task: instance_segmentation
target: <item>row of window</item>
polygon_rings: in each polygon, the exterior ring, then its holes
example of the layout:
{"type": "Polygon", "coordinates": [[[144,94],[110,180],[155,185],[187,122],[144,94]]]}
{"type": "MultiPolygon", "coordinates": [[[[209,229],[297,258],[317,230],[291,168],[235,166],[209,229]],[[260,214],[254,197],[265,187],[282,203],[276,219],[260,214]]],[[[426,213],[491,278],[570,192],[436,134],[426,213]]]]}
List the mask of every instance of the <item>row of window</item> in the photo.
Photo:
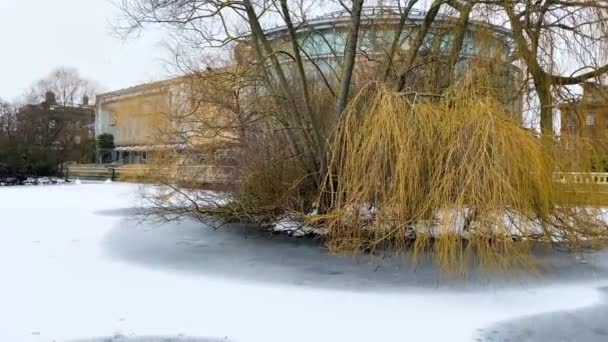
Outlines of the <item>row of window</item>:
{"type": "MultiPolygon", "coordinates": [[[[341,54],[345,49],[347,32],[339,29],[330,30],[312,31],[301,35],[299,39],[300,44],[306,53],[313,56],[318,55],[326,55],[334,53],[341,54]]],[[[466,30],[461,54],[466,55],[477,55],[483,52],[492,55],[497,52],[504,56],[508,51],[508,46],[497,39],[488,37],[480,38],[476,36],[481,34],[466,30]]],[[[393,29],[370,29],[362,31],[359,40],[358,47],[363,50],[378,49],[387,48],[392,42],[395,33],[393,29]]],[[[424,39],[423,48],[429,50],[437,49],[443,53],[448,52],[452,44],[453,36],[452,31],[440,32],[436,29],[430,31],[424,39]]],[[[417,28],[407,28],[401,36],[401,47],[407,49],[414,34],[417,28]]]]}
{"type": "MultiPolygon", "coordinates": [[[[69,129],[75,129],[80,128],[84,126],[84,123],[78,120],[79,121],[64,121],[64,126],[69,129]]],[[[48,122],[48,126],[50,129],[54,129],[58,125],[58,121],[54,119],[50,119],[48,122]]]]}

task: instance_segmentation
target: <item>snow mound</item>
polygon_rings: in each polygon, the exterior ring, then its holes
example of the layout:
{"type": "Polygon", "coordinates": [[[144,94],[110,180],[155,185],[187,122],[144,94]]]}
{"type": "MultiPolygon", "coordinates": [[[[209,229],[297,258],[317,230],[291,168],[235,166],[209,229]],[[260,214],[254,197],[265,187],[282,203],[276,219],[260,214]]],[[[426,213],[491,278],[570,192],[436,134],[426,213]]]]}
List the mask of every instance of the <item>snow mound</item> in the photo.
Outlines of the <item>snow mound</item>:
{"type": "Polygon", "coordinates": [[[290,235],[296,237],[301,237],[309,235],[323,235],[327,234],[327,229],[307,225],[302,222],[297,218],[293,216],[287,215],[280,218],[271,225],[271,231],[284,234],[290,235]]]}

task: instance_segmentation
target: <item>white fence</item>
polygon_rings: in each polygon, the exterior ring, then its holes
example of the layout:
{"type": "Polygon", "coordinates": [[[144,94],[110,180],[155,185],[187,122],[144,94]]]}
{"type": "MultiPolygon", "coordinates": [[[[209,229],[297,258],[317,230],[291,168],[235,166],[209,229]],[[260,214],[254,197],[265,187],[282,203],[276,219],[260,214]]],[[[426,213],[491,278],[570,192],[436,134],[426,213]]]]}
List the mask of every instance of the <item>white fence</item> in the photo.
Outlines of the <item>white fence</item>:
{"type": "Polygon", "coordinates": [[[586,184],[591,184],[608,185],[608,173],[592,173],[572,172],[568,173],[562,172],[557,172],[553,174],[553,178],[555,182],[565,184],[565,183],[586,184]]]}
{"type": "Polygon", "coordinates": [[[162,176],[177,180],[188,181],[193,181],[205,183],[232,183],[237,182],[235,175],[235,168],[228,166],[183,166],[181,165],[168,168],[150,170],[150,165],[142,164],[134,164],[115,167],[109,167],[101,165],[73,165],[66,167],[65,172],[67,177],[71,178],[92,179],[100,180],[111,179],[133,181],[151,180],[153,177],[162,176]]]}
{"type": "Polygon", "coordinates": [[[102,167],[94,165],[69,165],[64,168],[64,174],[66,178],[77,178],[86,179],[103,180],[110,179],[114,178],[114,170],[110,168],[102,167]]]}

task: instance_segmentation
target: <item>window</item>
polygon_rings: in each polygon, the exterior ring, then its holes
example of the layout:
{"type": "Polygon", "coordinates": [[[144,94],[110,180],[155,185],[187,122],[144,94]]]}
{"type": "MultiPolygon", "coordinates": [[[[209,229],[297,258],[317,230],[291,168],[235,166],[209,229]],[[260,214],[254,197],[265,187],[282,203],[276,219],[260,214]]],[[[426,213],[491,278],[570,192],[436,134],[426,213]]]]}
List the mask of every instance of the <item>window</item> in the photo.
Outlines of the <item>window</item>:
{"type": "Polygon", "coordinates": [[[594,126],[596,123],[596,113],[594,112],[588,112],[586,116],[586,125],[589,126],[594,126]]]}
{"type": "Polygon", "coordinates": [[[474,40],[474,36],[472,32],[467,30],[465,33],[463,40],[461,54],[466,55],[474,55],[478,53],[478,51],[474,40]]]}
{"type": "Polygon", "coordinates": [[[312,56],[316,56],[335,53],[333,52],[341,53],[344,49],[346,42],[346,35],[342,32],[327,31],[325,32],[312,32],[308,35],[304,37],[300,43],[304,51],[312,56]]]}
{"type": "Polygon", "coordinates": [[[50,121],[49,119],[49,123],[48,125],[50,129],[54,129],[56,126],[56,120],[52,119],[50,121]]]}
{"type": "Polygon", "coordinates": [[[569,116],[568,114],[566,124],[568,130],[572,130],[576,129],[576,120],[574,115],[570,114],[569,116]]]}
{"type": "Polygon", "coordinates": [[[449,33],[442,34],[440,37],[439,48],[442,53],[447,53],[450,49],[453,43],[454,36],[453,36],[452,32],[447,32],[449,33]]]}
{"type": "Polygon", "coordinates": [[[75,136],[74,139],[75,144],[81,144],[81,136],[75,136]]]}
{"type": "Polygon", "coordinates": [[[111,111],[110,110],[108,117],[109,115],[108,122],[109,126],[116,126],[117,122],[117,117],[115,112],[111,111]]]}

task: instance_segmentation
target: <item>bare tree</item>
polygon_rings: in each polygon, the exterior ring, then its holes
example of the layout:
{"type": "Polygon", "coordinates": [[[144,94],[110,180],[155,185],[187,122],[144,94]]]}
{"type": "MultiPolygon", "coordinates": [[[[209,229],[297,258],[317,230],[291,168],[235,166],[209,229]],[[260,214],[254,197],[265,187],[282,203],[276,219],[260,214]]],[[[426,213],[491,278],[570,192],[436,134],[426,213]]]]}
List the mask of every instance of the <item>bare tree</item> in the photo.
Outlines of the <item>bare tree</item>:
{"type": "Polygon", "coordinates": [[[553,135],[553,116],[556,105],[554,100],[556,92],[563,90],[565,86],[574,85],[593,79],[598,79],[608,72],[608,59],[604,52],[608,41],[608,3],[604,1],[585,1],[545,0],[535,1],[526,0],[522,1],[499,1],[509,20],[515,43],[517,56],[522,60],[532,80],[539,104],[540,122],[541,130],[546,135],[553,135]]]}
{"type": "Polygon", "coordinates": [[[383,73],[383,81],[386,82],[392,69],[394,65],[393,59],[399,48],[402,37],[403,32],[408,19],[411,13],[412,8],[418,3],[418,0],[409,0],[405,8],[401,10],[401,2],[397,2],[398,7],[401,11],[400,19],[392,42],[390,47],[390,51],[387,53],[384,72],[383,73]]]}
{"type": "Polygon", "coordinates": [[[361,17],[361,13],[364,1],[362,0],[354,0],[350,11],[351,17],[350,28],[348,33],[347,40],[345,47],[344,56],[343,69],[341,75],[342,78],[340,86],[340,91],[336,101],[336,117],[338,122],[342,112],[346,106],[350,92],[351,80],[355,66],[355,62],[361,17]]]}
{"type": "Polygon", "coordinates": [[[16,114],[16,110],[14,106],[10,103],[5,101],[0,98],[0,141],[5,142],[10,142],[14,141],[16,134],[17,125],[16,114]]]}
{"type": "Polygon", "coordinates": [[[65,106],[78,104],[82,104],[83,99],[88,99],[90,105],[94,101],[94,97],[96,92],[99,87],[96,82],[92,81],[81,76],[77,69],[68,67],[59,67],[53,71],[47,76],[39,80],[28,89],[25,94],[26,101],[32,104],[36,104],[44,101],[47,93],[50,92],[54,93],[57,105],[65,106]]]}

